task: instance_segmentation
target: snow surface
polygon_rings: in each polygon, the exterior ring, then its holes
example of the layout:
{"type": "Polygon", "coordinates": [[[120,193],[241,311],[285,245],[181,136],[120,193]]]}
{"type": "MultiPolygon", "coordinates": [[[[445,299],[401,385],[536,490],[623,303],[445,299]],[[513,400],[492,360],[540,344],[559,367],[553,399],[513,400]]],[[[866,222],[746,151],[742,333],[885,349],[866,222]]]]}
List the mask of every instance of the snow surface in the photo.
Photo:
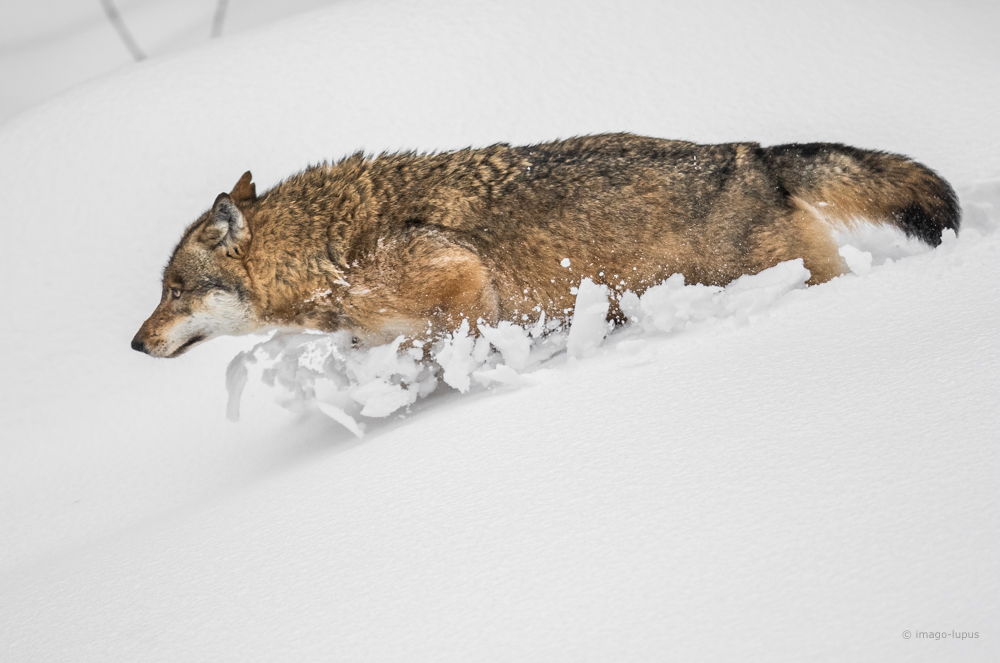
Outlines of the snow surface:
{"type": "Polygon", "coordinates": [[[0,125],[0,176],[3,379],[0,383],[0,658],[13,661],[200,660],[488,660],[993,661],[1000,657],[1000,479],[997,448],[1000,428],[1000,177],[998,7],[971,3],[621,3],[517,2],[487,5],[441,2],[348,2],[131,67],[61,95],[0,125]],[[183,228],[250,167],[262,189],[311,163],[357,150],[446,149],[501,140],[519,143],[612,129],[694,140],[837,141],[909,154],[941,172],[960,190],[966,229],[931,252],[887,235],[842,238],[851,274],[809,289],[795,261],[722,290],[670,281],[625,305],[633,323],[571,354],[528,337],[502,324],[479,341],[457,334],[432,368],[390,352],[344,355],[340,371],[313,377],[314,394],[294,391],[308,382],[285,359],[336,338],[217,339],[172,362],[140,356],[127,343],[157,300],[159,269],[183,228]],[[905,640],[903,630],[979,632],[974,640],[905,640]],[[237,424],[227,420],[227,381],[243,387],[237,424]],[[428,392],[400,407],[403,378],[428,392]],[[256,363],[230,362],[262,342],[256,363]],[[270,389],[255,372],[281,367],[270,389]]]}

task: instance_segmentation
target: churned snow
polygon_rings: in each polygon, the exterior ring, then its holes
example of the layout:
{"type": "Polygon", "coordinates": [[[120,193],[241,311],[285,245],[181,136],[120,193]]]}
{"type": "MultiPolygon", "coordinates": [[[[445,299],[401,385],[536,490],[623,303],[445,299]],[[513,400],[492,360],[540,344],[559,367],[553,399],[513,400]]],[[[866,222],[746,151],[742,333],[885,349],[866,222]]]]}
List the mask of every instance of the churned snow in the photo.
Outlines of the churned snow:
{"type": "MultiPolygon", "coordinates": [[[[405,339],[402,335],[387,345],[362,349],[354,348],[350,333],[320,334],[278,334],[233,358],[227,372],[230,420],[239,420],[239,405],[251,366],[259,365],[262,382],[279,390],[276,401],[296,413],[314,407],[361,437],[364,427],[356,418],[381,418],[398,412],[437,390],[440,381],[464,394],[476,383],[488,387],[494,384],[535,384],[523,372],[553,366],[552,357],[563,350],[571,360],[594,355],[615,324],[608,321],[610,289],[585,277],[578,287],[572,316],[567,324],[541,320],[527,328],[504,320],[494,327],[479,321],[479,338],[471,334],[468,320],[463,320],[460,329],[435,343],[400,350],[405,339]]],[[[744,325],[792,290],[804,288],[810,274],[800,258],[736,280],[726,288],[686,283],[679,273],[639,295],[627,290],[617,298],[627,321],[622,331],[634,347],[637,341],[632,327],[648,333],[671,332],[698,328],[701,324],[727,322],[744,325]]],[[[840,251],[854,272],[862,276],[871,270],[871,254],[846,244],[840,251]]]]}
{"type": "MultiPolygon", "coordinates": [[[[602,3],[352,1],[183,51],[184,35],[159,34],[153,59],[61,94],[0,124],[0,258],[3,365],[0,402],[0,659],[13,661],[204,660],[488,660],[993,661],[998,659],[1000,502],[1000,232],[998,7],[974,3],[602,3]],[[909,154],[945,175],[958,189],[966,222],[935,250],[860,223],[837,236],[849,274],[813,288],[797,260],[718,289],[671,278],[642,294],[607,292],[586,280],[566,296],[568,320],[459,330],[430,347],[354,348],[343,335],[297,334],[216,339],[175,360],[155,360],[131,351],[128,341],[157,302],[160,268],[185,227],[250,168],[261,191],[309,164],[363,150],[437,150],[619,130],[699,141],[835,141],[909,154]],[[904,632],[977,632],[976,639],[905,639],[904,632]],[[611,330],[601,314],[614,295],[628,320],[611,330]]],[[[80,23],[49,57],[70,75],[88,64],[80,23]]],[[[17,57],[0,51],[0,77],[17,57]]],[[[112,69],[103,53],[90,75],[112,69]]]]}

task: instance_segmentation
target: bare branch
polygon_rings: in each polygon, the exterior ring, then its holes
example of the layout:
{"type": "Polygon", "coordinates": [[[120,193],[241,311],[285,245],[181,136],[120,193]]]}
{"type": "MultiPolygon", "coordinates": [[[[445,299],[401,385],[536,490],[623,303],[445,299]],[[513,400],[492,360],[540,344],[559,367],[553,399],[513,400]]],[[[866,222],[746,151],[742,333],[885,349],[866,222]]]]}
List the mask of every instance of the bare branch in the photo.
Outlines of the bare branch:
{"type": "Polygon", "coordinates": [[[118,33],[121,39],[135,60],[140,61],[146,59],[146,55],[142,52],[125,25],[121,17],[119,12],[111,0],[100,0],[108,19],[112,24],[118,33]]]}
{"type": "Polygon", "coordinates": [[[228,4],[228,0],[218,0],[217,5],[212,24],[211,37],[214,38],[221,36],[228,4]]]}

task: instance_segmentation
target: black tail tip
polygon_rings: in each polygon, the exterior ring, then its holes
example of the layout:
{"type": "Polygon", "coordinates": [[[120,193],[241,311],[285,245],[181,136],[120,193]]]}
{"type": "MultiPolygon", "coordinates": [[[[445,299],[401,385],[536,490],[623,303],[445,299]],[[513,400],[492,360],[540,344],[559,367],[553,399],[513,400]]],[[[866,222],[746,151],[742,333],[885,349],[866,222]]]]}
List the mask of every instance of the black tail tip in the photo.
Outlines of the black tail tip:
{"type": "Polygon", "coordinates": [[[941,243],[943,230],[950,229],[958,232],[961,221],[961,210],[956,196],[949,186],[944,195],[936,197],[933,201],[931,210],[918,202],[914,202],[894,214],[898,226],[902,228],[907,235],[914,236],[932,246],[936,246],[941,243]]]}

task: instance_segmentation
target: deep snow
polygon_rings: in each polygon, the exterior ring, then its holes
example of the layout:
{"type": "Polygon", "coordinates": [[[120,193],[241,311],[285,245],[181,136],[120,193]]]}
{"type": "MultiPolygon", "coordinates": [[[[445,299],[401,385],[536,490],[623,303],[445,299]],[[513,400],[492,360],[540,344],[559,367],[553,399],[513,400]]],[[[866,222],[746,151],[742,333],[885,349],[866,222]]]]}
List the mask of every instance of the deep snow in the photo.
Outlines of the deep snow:
{"type": "Polygon", "coordinates": [[[997,659],[1000,616],[998,443],[1000,283],[1000,163],[995,116],[1000,78],[995,6],[874,2],[829,5],[510,2],[491,6],[443,2],[348,3],[133,67],[70,92],[0,125],[4,379],[0,384],[0,648],[10,660],[134,660],[415,659],[988,661],[997,659]],[[172,362],[132,353],[127,342],[157,301],[159,269],[184,226],[251,167],[261,188],[315,161],[339,157],[356,149],[446,149],[501,140],[517,143],[608,129],[696,140],[833,140],[910,154],[944,174],[959,188],[969,230],[935,250],[886,261],[887,245],[844,238],[856,273],[815,288],[792,289],[745,316],[713,314],[681,330],[658,303],[632,328],[534,369],[527,363],[505,375],[522,384],[471,384],[466,394],[442,383],[405,416],[369,420],[362,440],[315,408],[293,416],[256,380],[246,383],[239,424],[226,421],[226,365],[264,338],[218,339],[172,362]],[[903,639],[906,630],[979,632],[975,641],[903,639]]]}

